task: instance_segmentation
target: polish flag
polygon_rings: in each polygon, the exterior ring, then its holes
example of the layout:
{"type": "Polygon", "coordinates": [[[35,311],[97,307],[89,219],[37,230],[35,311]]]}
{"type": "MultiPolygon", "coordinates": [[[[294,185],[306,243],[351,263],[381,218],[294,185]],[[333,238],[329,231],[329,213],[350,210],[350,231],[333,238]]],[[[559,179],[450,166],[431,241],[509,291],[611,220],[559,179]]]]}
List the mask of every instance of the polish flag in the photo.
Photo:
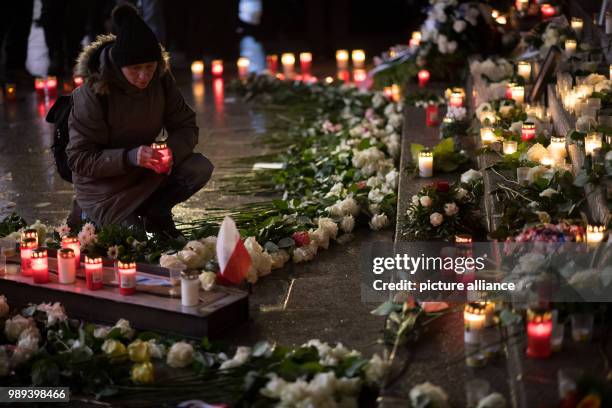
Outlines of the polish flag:
{"type": "Polygon", "coordinates": [[[216,249],[218,261],[222,278],[230,283],[237,284],[241,283],[245,278],[251,265],[251,258],[242,241],[238,230],[232,218],[226,216],[221,225],[217,239],[216,249]]]}

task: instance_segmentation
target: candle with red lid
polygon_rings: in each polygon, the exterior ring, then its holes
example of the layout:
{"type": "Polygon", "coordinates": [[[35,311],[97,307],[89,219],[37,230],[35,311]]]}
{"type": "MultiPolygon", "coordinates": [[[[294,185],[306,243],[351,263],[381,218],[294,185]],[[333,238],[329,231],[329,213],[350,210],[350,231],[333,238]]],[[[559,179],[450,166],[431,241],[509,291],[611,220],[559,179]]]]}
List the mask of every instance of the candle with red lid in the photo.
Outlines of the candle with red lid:
{"type": "Polygon", "coordinates": [[[35,87],[36,94],[40,97],[44,97],[45,95],[45,79],[39,77],[35,79],[34,87],[35,87]]]}
{"type": "Polygon", "coordinates": [[[450,93],[449,100],[449,105],[453,107],[462,107],[464,103],[465,93],[463,89],[461,88],[453,88],[450,93]]]}
{"type": "Polygon", "coordinates": [[[26,239],[31,238],[35,240],[38,245],[39,240],[38,239],[38,231],[33,228],[29,228],[24,230],[21,233],[21,240],[23,241],[26,239]]]}
{"type": "Polygon", "coordinates": [[[103,288],[103,262],[101,257],[95,257],[85,256],[85,262],[84,260],[86,279],[86,285],[89,290],[99,290],[103,288]]]}
{"type": "Polygon", "coordinates": [[[218,77],[222,76],[223,72],[223,61],[219,59],[215,60],[213,60],[211,66],[211,71],[213,75],[213,76],[218,77]]]}
{"type": "Polygon", "coordinates": [[[166,142],[156,142],[151,145],[151,149],[158,151],[162,156],[162,163],[164,167],[164,173],[169,171],[171,163],[170,163],[172,156],[171,151],[166,142]]]}
{"type": "Polygon", "coordinates": [[[33,250],[37,248],[38,246],[36,239],[32,238],[27,238],[21,241],[20,249],[21,267],[21,272],[23,276],[32,276],[32,271],[31,267],[32,255],[33,250]]]}
{"type": "Polygon", "coordinates": [[[534,139],[536,135],[536,127],[534,123],[532,122],[525,122],[522,124],[521,131],[521,139],[524,141],[528,141],[534,139]]]}
{"type": "Polygon", "coordinates": [[[531,358],[545,358],[551,355],[552,315],[550,311],[542,310],[535,310],[529,309],[527,316],[527,333],[528,341],[527,356],[531,358]]]}
{"type": "Polygon", "coordinates": [[[61,247],[64,248],[69,248],[73,250],[75,256],[74,258],[75,268],[77,271],[80,267],[80,243],[77,237],[71,236],[62,236],[61,247]]]}
{"type": "Polygon", "coordinates": [[[301,73],[304,75],[310,75],[311,71],[312,61],[312,53],[308,52],[303,52],[299,54],[299,56],[301,73]]]}
{"type": "Polygon", "coordinates": [[[418,72],[418,79],[419,87],[425,87],[427,84],[430,78],[430,74],[428,70],[423,69],[418,72]]]}
{"type": "Polygon", "coordinates": [[[121,295],[132,295],[135,293],[136,283],[136,266],[135,262],[125,262],[118,261],[119,283],[119,289],[121,295]]]}
{"type": "Polygon", "coordinates": [[[31,258],[31,269],[34,283],[44,284],[49,282],[48,261],[48,257],[46,248],[37,248],[32,251],[31,258]]]}
{"type": "Polygon", "coordinates": [[[268,70],[270,74],[274,75],[277,73],[278,69],[278,56],[276,55],[267,55],[266,58],[267,70],[268,70]]]}
{"type": "Polygon", "coordinates": [[[46,81],[47,95],[50,97],[56,97],[57,95],[57,90],[58,82],[56,77],[54,76],[49,76],[46,81]]]}

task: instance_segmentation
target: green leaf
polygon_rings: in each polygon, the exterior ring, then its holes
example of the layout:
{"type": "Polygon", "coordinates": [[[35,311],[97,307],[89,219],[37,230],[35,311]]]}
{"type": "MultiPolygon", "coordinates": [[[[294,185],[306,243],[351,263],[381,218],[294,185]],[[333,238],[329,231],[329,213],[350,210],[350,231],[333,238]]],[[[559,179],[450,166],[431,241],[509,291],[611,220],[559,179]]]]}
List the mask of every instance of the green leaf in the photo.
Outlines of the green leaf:
{"type": "Polygon", "coordinates": [[[450,154],[454,153],[455,150],[454,141],[452,138],[447,138],[438,143],[435,147],[434,145],[433,151],[434,157],[437,155],[441,155],[450,154]]]}
{"type": "Polygon", "coordinates": [[[425,146],[421,144],[412,143],[411,146],[411,152],[412,158],[414,162],[418,162],[418,155],[421,151],[425,149],[425,146]]]}

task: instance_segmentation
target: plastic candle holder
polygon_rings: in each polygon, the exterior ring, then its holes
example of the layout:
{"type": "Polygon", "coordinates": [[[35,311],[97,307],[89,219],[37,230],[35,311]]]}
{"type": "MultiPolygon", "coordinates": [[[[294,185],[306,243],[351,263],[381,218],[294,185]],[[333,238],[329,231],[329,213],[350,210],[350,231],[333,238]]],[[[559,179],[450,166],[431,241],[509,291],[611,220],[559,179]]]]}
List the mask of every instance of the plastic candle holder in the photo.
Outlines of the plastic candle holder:
{"type": "Polygon", "coordinates": [[[506,93],[505,95],[506,99],[512,99],[512,88],[516,86],[517,86],[517,84],[512,82],[508,82],[506,86],[506,93]]]}
{"type": "Polygon", "coordinates": [[[32,251],[31,256],[31,267],[32,275],[34,283],[44,284],[49,282],[48,261],[48,257],[46,248],[37,248],[32,251]]]}
{"type": "Polygon", "coordinates": [[[522,124],[521,131],[521,139],[524,141],[528,141],[534,139],[536,135],[536,127],[534,123],[532,122],[525,122],[522,124]]]}
{"type": "Polygon", "coordinates": [[[486,306],[480,302],[467,303],[464,309],[464,342],[470,344],[479,344],[481,340],[482,329],[485,327],[486,315],[486,306]]]}
{"type": "Polygon", "coordinates": [[[528,341],[527,356],[531,358],[546,358],[550,356],[552,351],[551,347],[552,325],[552,315],[550,311],[546,310],[541,310],[529,309],[527,313],[527,335],[528,341]]]}
{"type": "Polygon", "coordinates": [[[305,74],[310,74],[311,70],[312,62],[312,53],[308,52],[303,52],[299,54],[300,66],[300,67],[302,74],[307,75],[305,74]]]}
{"type": "Polygon", "coordinates": [[[516,0],[515,2],[515,6],[518,12],[526,11],[529,5],[529,0],[516,0]]]}
{"type": "Polygon", "coordinates": [[[383,92],[386,97],[390,100],[394,99],[393,98],[392,88],[391,86],[387,86],[383,88],[383,92]]]}
{"type": "Polygon", "coordinates": [[[595,132],[591,133],[590,133],[585,136],[585,151],[586,155],[592,155],[594,150],[598,148],[602,148],[602,137],[600,133],[595,132]]]}
{"type": "Polygon", "coordinates": [[[417,48],[420,44],[422,36],[420,31],[413,31],[409,43],[410,48],[417,48]]]}
{"type": "Polygon", "coordinates": [[[119,284],[120,295],[134,295],[136,288],[136,262],[131,262],[125,263],[120,261],[118,262],[119,284]]]}
{"type": "Polygon", "coordinates": [[[365,69],[359,69],[357,68],[353,70],[353,79],[355,83],[359,84],[364,82],[367,78],[367,73],[365,69]]]}
{"type": "Polygon", "coordinates": [[[348,68],[348,64],[349,54],[347,50],[337,50],[336,53],[336,57],[337,69],[342,70],[346,69],[348,68]]]}
{"type": "Polygon", "coordinates": [[[563,161],[565,158],[567,153],[566,150],[566,142],[565,137],[558,137],[552,136],[549,147],[554,159],[557,161],[563,161]]]}
{"type": "Polygon", "coordinates": [[[453,88],[450,94],[449,99],[449,105],[453,107],[462,107],[464,103],[465,93],[465,91],[461,88],[453,88]]]}
{"type": "Polygon", "coordinates": [[[426,86],[430,78],[430,72],[427,70],[423,69],[418,72],[417,77],[418,75],[418,81],[419,87],[423,88],[424,87],[426,86]]]}
{"type": "Polygon", "coordinates": [[[519,61],[517,64],[517,74],[522,77],[523,77],[526,82],[529,82],[531,78],[531,63],[530,63],[526,61],[519,61]]]}
{"type": "Polygon", "coordinates": [[[401,99],[401,90],[400,86],[396,84],[392,84],[391,89],[392,100],[395,102],[399,102],[401,99]]]}
{"type": "Polygon", "coordinates": [[[353,64],[354,68],[364,68],[365,64],[365,51],[360,49],[356,49],[351,52],[351,57],[353,64]]]}
{"type": "Polygon", "coordinates": [[[168,147],[166,142],[156,142],[151,145],[151,149],[158,151],[162,156],[162,163],[164,166],[165,173],[166,172],[170,169],[171,152],[169,147],[168,147]]]}
{"type": "Polygon", "coordinates": [[[198,278],[199,276],[198,272],[190,270],[188,271],[181,272],[181,304],[188,307],[195,306],[199,303],[199,294],[200,282],[198,278]]]}
{"type": "Polygon", "coordinates": [[[591,340],[593,333],[594,315],[590,313],[575,313],[570,316],[571,323],[572,327],[572,337],[575,342],[587,342],[591,340]]]}
{"type": "Polygon", "coordinates": [[[439,121],[439,109],[437,105],[433,104],[426,106],[426,125],[427,127],[431,127],[438,126],[440,122],[439,121]]]}
{"type": "Polygon", "coordinates": [[[512,154],[516,152],[518,147],[518,143],[516,141],[508,140],[504,140],[503,143],[503,153],[506,155],[512,154]]]}
{"type": "Polygon", "coordinates": [[[605,237],[607,230],[605,225],[594,225],[588,224],[586,230],[586,237],[587,243],[599,243],[603,241],[605,237]]]}
{"type": "Polygon", "coordinates": [[[582,32],[584,24],[583,19],[578,17],[572,17],[571,20],[571,27],[574,31],[576,33],[577,37],[581,37],[582,32]]]}
{"type": "Polygon", "coordinates": [[[283,69],[283,73],[287,79],[291,78],[294,74],[295,64],[295,55],[291,53],[284,53],[281,57],[281,62],[283,69]]]}
{"type": "Polygon", "coordinates": [[[38,246],[36,239],[32,238],[27,238],[21,241],[20,249],[21,267],[21,274],[24,276],[32,276],[32,253],[38,246]]]}
{"type": "Polygon", "coordinates": [[[245,79],[248,75],[250,63],[249,59],[245,57],[241,57],[237,60],[237,64],[238,74],[240,78],[241,79],[245,79]]]}
{"type": "Polygon", "coordinates": [[[542,20],[546,20],[553,17],[557,14],[557,11],[555,7],[550,4],[546,3],[545,3],[541,5],[540,9],[542,16],[542,20]]]}
{"type": "Polygon", "coordinates": [[[34,85],[36,93],[39,97],[44,97],[45,95],[45,89],[46,85],[45,83],[45,79],[39,77],[35,79],[34,85]]]}
{"type": "Polygon", "coordinates": [[[38,239],[38,232],[37,230],[32,228],[28,228],[28,229],[23,230],[21,234],[21,238],[22,242],[23,240],[31,238],[35,240],[38,245],[39,240],[38,239]]]}
{"type": "Polygon", "coordinates": [[[426,178],[433,176],[433,152],[426,150],[422,150],[418,155],[418,160],[419,176],[426,178]]]}
{"type": "Polygon", "coordinates": [[[276,55],[267,55],[266,58],[266,63],[268,72],[273,75],[277,73],[278,69],[278,56],[276,55]]]}
{"type": "Polygon", "coordinates": [[[75,255],[74,251],[70,248],[61,248],[57,253],[58,275],[58,279],[59,283],[64,284],[71,284],[75,282],[76,278],[76,271],[74,259],[75,255]]]}
{"type": "Polygon", "coordinates": [[[211,64],[211,71],[213,76],[218,77],[222,76],[223,72],[223,61],[219,59],[215,60],[213,60],[211,64]]]}
{"type": "Polygon", "coordinates": [[[74,251],[75,259],[74,257],[75,268],[77,271],[80,267],[80,253],[81,255],[80,247],[81,249],[80,243],[77,237],[69,236],[63,236],[61,243],[61,248],[69,248],[74,251]]]}
{"type": "Polygon", "coordinates": [[[56,77],[54,76],[48,76],[46,82],[46,87],[48,96],[53,97],[57,96],[57,92],[58,82],[56,77]]]}
{"type": "Polygon", "coordinates": [[[204,71],[205,67],[204,62],[200,60],[197,60],[192,62],[191,66],[192,78],[195,80],[199,80],[203,78],[204,71]]]}
{"type": "Polygon", "coordinates": [[[473,242],[473,239],[471,235],[467,234],[459,234],[455,235],[455,244],[459,246],[467,246],[471,247],[473,242]]]}
{"type": "Polygon", "coordinates": [[[103,288],[103,262],[101,257],[91,257],[85,256],[85,260],[84,265],[85,265],[86,281],[87,288],[90,290],[99,290],[103,288]]]}
{"type": "Polygon", "coordinates": [[[482,127],[480,130],[481,142],[483,146],[486,146],[496,141],[496,137],[494,131],[494,129],[490,127],[482,127]]]}
{"type": "Polygon", "coordinates": [[[524,87],[519,85],[516,85],[511,87],[511,98],[515,101],[517,105],[524,105],[525,91],[524,87]]]}
{"type": "Polygon", "coordinates": [[[577,48],[577,44],[576,40],[572,39],[568,39],[566,40],[565,41],[565,51],[566,55],[570,56],[574,54],[575,53],[577,48]]]}

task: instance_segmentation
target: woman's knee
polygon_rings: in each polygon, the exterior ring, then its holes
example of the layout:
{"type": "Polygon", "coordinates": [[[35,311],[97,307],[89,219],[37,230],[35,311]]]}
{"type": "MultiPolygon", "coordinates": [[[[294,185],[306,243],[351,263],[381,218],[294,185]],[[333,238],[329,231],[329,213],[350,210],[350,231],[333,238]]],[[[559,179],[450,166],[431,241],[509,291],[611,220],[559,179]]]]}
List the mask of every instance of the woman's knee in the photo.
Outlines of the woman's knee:
{"type": "Polygon", "coordinates": [[[186,160],[181,165],[177,170],[181,177],[189,184],[198,189],[204,186],[210,179],[214,170],[214,166],[210,160],[200,153],[194,153],[186,160]]]}

